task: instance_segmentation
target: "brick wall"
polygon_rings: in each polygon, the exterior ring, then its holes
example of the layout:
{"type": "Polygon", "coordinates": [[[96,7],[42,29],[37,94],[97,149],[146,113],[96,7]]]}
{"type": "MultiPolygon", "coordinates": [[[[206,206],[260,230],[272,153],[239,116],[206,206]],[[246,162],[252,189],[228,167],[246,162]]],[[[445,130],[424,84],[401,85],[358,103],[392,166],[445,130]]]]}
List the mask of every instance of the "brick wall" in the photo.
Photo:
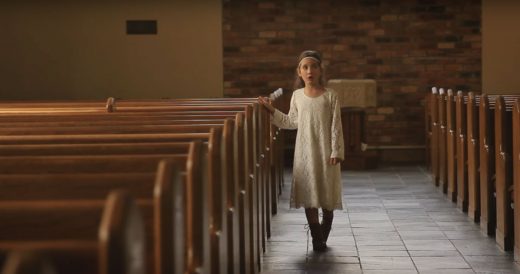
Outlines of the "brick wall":
{"type": "MultiPolygon", "coordinates": [[[[434,84],[455,89],[481,91],[481,3],[477,0],[460,1],[410,0],[406,1],[360,0],[355,1],[331,0],[312,0],[283,1],[277,0],[253,1],[226,0],[223,5],[224,81],[224,96],[255,96],[268,93],[281,86],[285,91],[292,91],[297,54],[306,49],[316,49],[322,52],[325,60],[327,78],[376,79],[378,87],[377,96],[378,107],[367,109],[368,130],[367,136],[369,145],[395,146],[404,145],[424,145],[424,98],[434,84]]],[[[384,160],[399,161],[404,159],[395,153],[387,153],[384,160]]],[[[283,99],[287,108],[291,92],[287,92],[283,99]]],[[[421,159],[420,153],[407,153],[406,160],[414,155],[421,159]]]]}

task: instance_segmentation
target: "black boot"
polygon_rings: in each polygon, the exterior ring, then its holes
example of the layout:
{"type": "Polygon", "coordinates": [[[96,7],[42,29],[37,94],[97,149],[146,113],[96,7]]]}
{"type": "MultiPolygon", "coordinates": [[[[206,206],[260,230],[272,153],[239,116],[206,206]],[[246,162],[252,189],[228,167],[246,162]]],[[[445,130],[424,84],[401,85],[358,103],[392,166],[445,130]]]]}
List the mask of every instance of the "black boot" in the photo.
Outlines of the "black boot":
{"type": "Polygon", "coordinates": [[[318,222],[314,224],[309,224],[309,227],[311,231],[313,250],[317,252],[322,252],[326,250],[327,246],[324,240],[322,232],[321,226],[318,222]]]}
{"type": "Polygon", "coordinates": [[[326,243],[328,239],[328,237],[330,233],[333,220],[333,215],[332,211],[329,213],[324,213],[321,225],[323,236],[324,242],[326,243]]]}

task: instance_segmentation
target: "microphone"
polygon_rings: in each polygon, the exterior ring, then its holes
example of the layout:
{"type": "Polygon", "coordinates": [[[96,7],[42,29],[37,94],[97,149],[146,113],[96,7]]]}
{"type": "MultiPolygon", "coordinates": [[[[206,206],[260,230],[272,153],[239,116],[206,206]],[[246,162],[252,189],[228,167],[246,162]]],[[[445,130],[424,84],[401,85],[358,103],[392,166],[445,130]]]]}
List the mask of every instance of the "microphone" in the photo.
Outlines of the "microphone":
{"type": "Polygon", "coordinates": [[[274,100],[282,96],[283,94],[283,89],[281,88],[279,88],[277,89],[269,95],[270,100],[274,100]]]}

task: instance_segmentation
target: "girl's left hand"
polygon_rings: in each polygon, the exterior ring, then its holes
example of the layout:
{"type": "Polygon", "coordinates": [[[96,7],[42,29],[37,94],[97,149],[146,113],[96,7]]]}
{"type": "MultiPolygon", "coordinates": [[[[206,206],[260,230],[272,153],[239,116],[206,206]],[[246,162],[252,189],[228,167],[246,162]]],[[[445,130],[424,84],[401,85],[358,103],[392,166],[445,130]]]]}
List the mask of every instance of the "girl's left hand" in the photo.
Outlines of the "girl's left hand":
{"type": "Polygon", "coordinates": [[[331,165],[335,165],[339,163],[340,162],[339,158],[333,157],[331,157],[329,161],[329,162],[331,165]]]}

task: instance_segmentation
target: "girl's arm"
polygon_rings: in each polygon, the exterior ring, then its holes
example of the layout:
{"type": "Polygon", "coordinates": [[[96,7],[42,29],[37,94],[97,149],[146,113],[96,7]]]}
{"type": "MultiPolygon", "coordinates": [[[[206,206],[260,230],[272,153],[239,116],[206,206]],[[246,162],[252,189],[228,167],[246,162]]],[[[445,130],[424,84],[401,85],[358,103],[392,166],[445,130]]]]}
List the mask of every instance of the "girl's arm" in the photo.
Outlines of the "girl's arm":
{"type": "Polygon", "coordinates": [[[276,109],[272,106],[271,101],[268,97],[263,97],[259,96],[258,99],[259,103],[265,107],[271,114],[272,115],[274,114],[275,110],[276,109]]]}
{"type": "Polygon", "coordinates": [[[289,114],[285,114],[272,106],[270,103],[269,99],[265,98],[259,97],[259,102],[267,108],[271,112],[272,118],[272,123],[276,126],[280,128],[287,129],[297,129],[297,123],[298,111],[296,105],[294,101],[294,95],[291,99],[289,114]]]}
{"type": "Polygon", "coordinates": [[[331,105],[332,107],[332,113],[331,136],[331,146],[332,150],[330,158],[336,158],[340,160],[344,160],[344,143],[342,126],[341,119],[341,112],[336,92],[333,92],[331,105]]]}

